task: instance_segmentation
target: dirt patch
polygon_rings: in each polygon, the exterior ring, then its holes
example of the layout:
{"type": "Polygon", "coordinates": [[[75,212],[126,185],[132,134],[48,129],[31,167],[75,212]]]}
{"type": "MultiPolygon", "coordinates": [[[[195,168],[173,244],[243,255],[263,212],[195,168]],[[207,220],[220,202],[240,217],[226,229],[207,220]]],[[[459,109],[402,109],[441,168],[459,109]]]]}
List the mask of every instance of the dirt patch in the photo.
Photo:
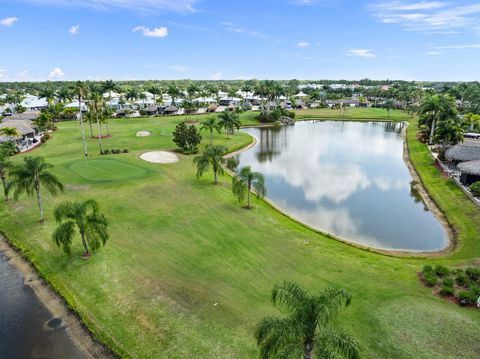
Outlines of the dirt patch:
{"type": "Polygon", "coordinates": [[[61,323],[62,327],[75,345],[88,359],[96,359],[103,358],[114,359],[115,357],[110,353],[92,337],[91,333],[86,330],[77,317],[68,309],[63,301],[44,281],[39,278],[35,269],[16,251],[9,245],[3,235],[0,234],[0,251],[7,259],[11,265],[21,272],[24,278],[25,285],[30,286],[37,297],[50,313],[55,320],[52,324],[61,323]]]}
{"type": "Polygon", "coordinates": [[[90,186],[88,185],[78,185],[68,184],[64,186],[66,187],[65,188],[70,191],[86,191],[90,189],[90,186]]]}
{"type": "Polygon", "coordinates": [[[151,135],[152,134],[148,131],[138,131],[136,134],[137,137],[147,137],[151,135]]]}

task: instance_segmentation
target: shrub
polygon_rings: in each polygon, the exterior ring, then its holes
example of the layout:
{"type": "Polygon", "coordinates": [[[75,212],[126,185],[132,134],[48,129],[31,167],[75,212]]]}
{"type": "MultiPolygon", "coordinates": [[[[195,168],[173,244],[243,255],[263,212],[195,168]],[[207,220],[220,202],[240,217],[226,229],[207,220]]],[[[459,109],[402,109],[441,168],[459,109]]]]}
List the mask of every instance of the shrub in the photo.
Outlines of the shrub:
{"type": "Polygon", "coordinates": [[[437,277],[432,273],[425,273],[424,276],[425,282],[427,286],[432,287],[436,285],[437,283],[437,277]]]}
{"type": "Polygon", "coordinates": [[[475,197],[480,197],[480,181],[477,181],[469,186],[469,188],[472,193],[475,197]]]}
{"type": "Polygon", "coordinates": [[[467,305],[476,303],[477,299],[477,295],[472,291],[462,291],[458,293],[458,298],[461,305],[467,305]]]}
{"type": "Polygon", "coordinates": [[[127,149],[123,149],[123,151],[121,152],[125,153],[129,153],[129,150],[127,149]]]}
{"type": "Polygon", "coordinates": [[[443,282],[443,286],[446,287],[453,287],[454,281],[452,278],[444,278],[443,282]]]}
{"type": "Polygon", "coordinates": [[[466,287],[470,284],[470,280],[466,275],[462,274],[460,275],[458,275],[455,280],[458,286],[466,287]]]}
{"type": "Polygon", "coordinates": [[[470,267],[471,268],[467,268],[465,272],[466,274],[471,280],[476,281],[480,278],[480,268],[470,267]]]}
{"type": "Polygon", "coordinates": [[[192,125],[188,127],[184,122],[182,122],[176,126],[175,130],[173,133],[174,138],[173,139],[174,143],[181,149],[183,153],[189,154],[198,152],[198,146],[200,143],[202,138],[196,127],[192,125]]]}
{"type": "Polygon", "coordinates": [[[440,277],[445,277],[449,275],[449,269],[446,267],[442,265],[436,265],[434,269],[435,274],[440,277]]]}
{"type": "Polygon", "coordinates": [[[237,156],[233,156],[235,157],[230,157],[227,159],[227,163],[226,165],[229,170],[236,172],[239,164],[239,160],[237,156]]]}
{"type": "Polygon", "coordinates": [[[428,273],[432,272],[433,268],[431,265],[424,265],[422,272],[424,273],[428,273]]]}
{"type": "Polygon", "coordinates": [[[478,284],[472,283],[469,286],[469,290],[474,293],[477,297],[477,299],[479,295],[480,297],[480,286],[476,285],[478,284]]]}
{"type": "Polygon", "coordinates": [[[455,293],[455,291],[453,287],[449,286],[443,286],[440,291],[440,295],[445,296],[453,296],[455,293]]]}
{"type": "Polygon", "coordinates": [[[110,150],[108,149],[104,149],[106,150],[103,150],[102,154],[105,155],[106,155],[110,154],[110,150]]]}

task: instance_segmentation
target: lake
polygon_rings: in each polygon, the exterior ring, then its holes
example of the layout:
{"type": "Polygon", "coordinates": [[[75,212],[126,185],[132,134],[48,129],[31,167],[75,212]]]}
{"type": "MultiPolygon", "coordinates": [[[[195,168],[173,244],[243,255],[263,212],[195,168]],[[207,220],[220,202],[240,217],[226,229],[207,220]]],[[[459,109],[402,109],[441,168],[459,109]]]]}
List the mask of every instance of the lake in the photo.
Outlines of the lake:
{"type": "Polygon", "coordinates": [[[31,288],[25,285],[22,275],[17,269],[10,265],[5,257],[0,253],[0,358],[4,359],[82,359],[86,357],[77,349],[63,329],[61,322],[51,316],[49,312],[37,298],[31,288]]]}
{"type": "Polygon", "coordinates": [[[402,134],[405,124],[388,122],[318,121],[297,122],[294,126],[259,128],[248,128],[242,130],[258,139],[255,146],[239,155],[240,167],[248,165],[265,176],[268,199],[281,210],[308,225],[346,240],[372,247],[391,250],[432,251],[444,249],[448,244],[446,231],[425,205],[416,191],[411,186],[412,178],[403,158],[403,141],[402,134]]]}

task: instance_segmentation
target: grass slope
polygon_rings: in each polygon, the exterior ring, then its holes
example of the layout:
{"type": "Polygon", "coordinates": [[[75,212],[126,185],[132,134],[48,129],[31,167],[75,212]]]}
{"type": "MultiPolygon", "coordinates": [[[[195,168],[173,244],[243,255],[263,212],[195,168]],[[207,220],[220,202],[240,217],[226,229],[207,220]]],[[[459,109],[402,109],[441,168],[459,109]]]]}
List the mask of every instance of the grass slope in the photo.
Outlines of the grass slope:
{"type": "MultiPolygon", "coordinates": [[[[33,154],[45,156],[67,187],[67,192],[56,198],[46,198],[47,221],[43,226],[37,223],[38,214],[34,200],[28,198],[0,205],[0,226],[14,243],[22,248],[26,254],[69,300],[99,337],[126,357],[143,358],[252,358],[258,355],[252,333],[256,323],[265,315],[277,313],[268,300],[273,283],[284,280],[296,280],[312,290],[335,282],[353,292],[354,302],[339,318],[340,324],[351,330],[361,343],[363,358],[477,358],[480,352],[480,312],[458,307],[432,295],[430,291],[419,284],[416,274],[425,263],[470,261],[478,255],[478,209],[470,207],[462,194],[447,181],[439,178],[423,145],[415,139],[413,126],[409,127],[408,137],[412,159],[435,198],[446,211],[449,219],[459,227],[460,249],[449,258],[432,260],[392,258],[353,248],[312,232],[293,222],[259,200],[252,212],[242,209],[231,194],[229,177],[223,177],[219,186],[213,186],[211,174],[197,181],[191,156],[181,156],[178,164],[156,165],[141,161],[138,157],[143,151],[174,148],[170,134],[180,118],[113,120],[110,126],[113,137],[103,140],[106,148],[128,148],[131,153],[101,157],[111,168],[113,179],[106,181],[104,172],[84,171],[75,166],[80,160],[100,165],[98,156],[83,160],[80,133],[77,123],[61,123],[53,139],[33,154]],[[111,221],[111,241],[99,253],[87,260],[82,259],[80,243],[76,243],[73,256],[69,258],[53,245],[50,236],[55,225],[51,214],[54,206],[64,200],[96,198],[111,221]],[[149,130],[153,136],[138,139],[134,134],[140,130],[149,130]]],[[[251,139],[244,134],[237,134],[230,140],[216,133],[214,141],[232,150],[246,145],[251,139]]],[[[97,151],[96,140],[88,139],[88,146],[92,153],[97,151]]],[[[362,116],[361,109],[355,109],[356,116],[362,116]]]]}

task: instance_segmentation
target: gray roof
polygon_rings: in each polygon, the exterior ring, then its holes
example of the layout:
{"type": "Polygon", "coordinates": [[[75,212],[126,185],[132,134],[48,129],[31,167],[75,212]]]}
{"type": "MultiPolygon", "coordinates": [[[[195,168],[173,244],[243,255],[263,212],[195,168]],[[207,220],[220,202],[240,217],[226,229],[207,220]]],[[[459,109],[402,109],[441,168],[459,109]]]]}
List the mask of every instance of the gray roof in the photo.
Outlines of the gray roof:
{"type": "Polygon", "coordinates": [[[156,112],[158,111],[158,107],[153,105],[151,105],[146,108],[145,109],[146,112],[156,112]]]}
{"type": "Polygon", "coordinates": [[[480,160],[480,141],[465,141],[464,143],[455,145],[455,146],[450,147],[445,153],[446,160],[460,162],[473,161],[480,160]]]}
{"type": "Polygon", "coordinates": [[[176,112],[177,110],[178,109],[174,106],[167,106],[164,110],[164,112],[176,112]]]}
{"type": "Polygon", "coordinates": [[[4,119],[7,120],[17,120],[15,121],[21,120],[19,121],[28,120],[33,121],[39,117],[40,112],[36,111],[27,111],[23,113],[17,113],[10,116],[7,116],[9,117],[4,119]]]}
{"type": "MultiPolygon", "coordinates": [[[[35,132],[34,128],[32,126],[32,122],[28,120],[14,120],[6,119],[1,123],[0,124],[0,128],[16,128],[22,137],[23,136],[30,134],[34,134],[35,132]]],[[[10,140],[12,139],[7,136],[0,135],[0,142],[5,142],[10,140]]]]}
{"type": "Polygon", "coordinates": [[[466,173],[472,175],[476,175],[480,176],[480,160],[478,160],[474,161],[464,162],[458,165],[458,169],[463,173],[466,173]]]}

